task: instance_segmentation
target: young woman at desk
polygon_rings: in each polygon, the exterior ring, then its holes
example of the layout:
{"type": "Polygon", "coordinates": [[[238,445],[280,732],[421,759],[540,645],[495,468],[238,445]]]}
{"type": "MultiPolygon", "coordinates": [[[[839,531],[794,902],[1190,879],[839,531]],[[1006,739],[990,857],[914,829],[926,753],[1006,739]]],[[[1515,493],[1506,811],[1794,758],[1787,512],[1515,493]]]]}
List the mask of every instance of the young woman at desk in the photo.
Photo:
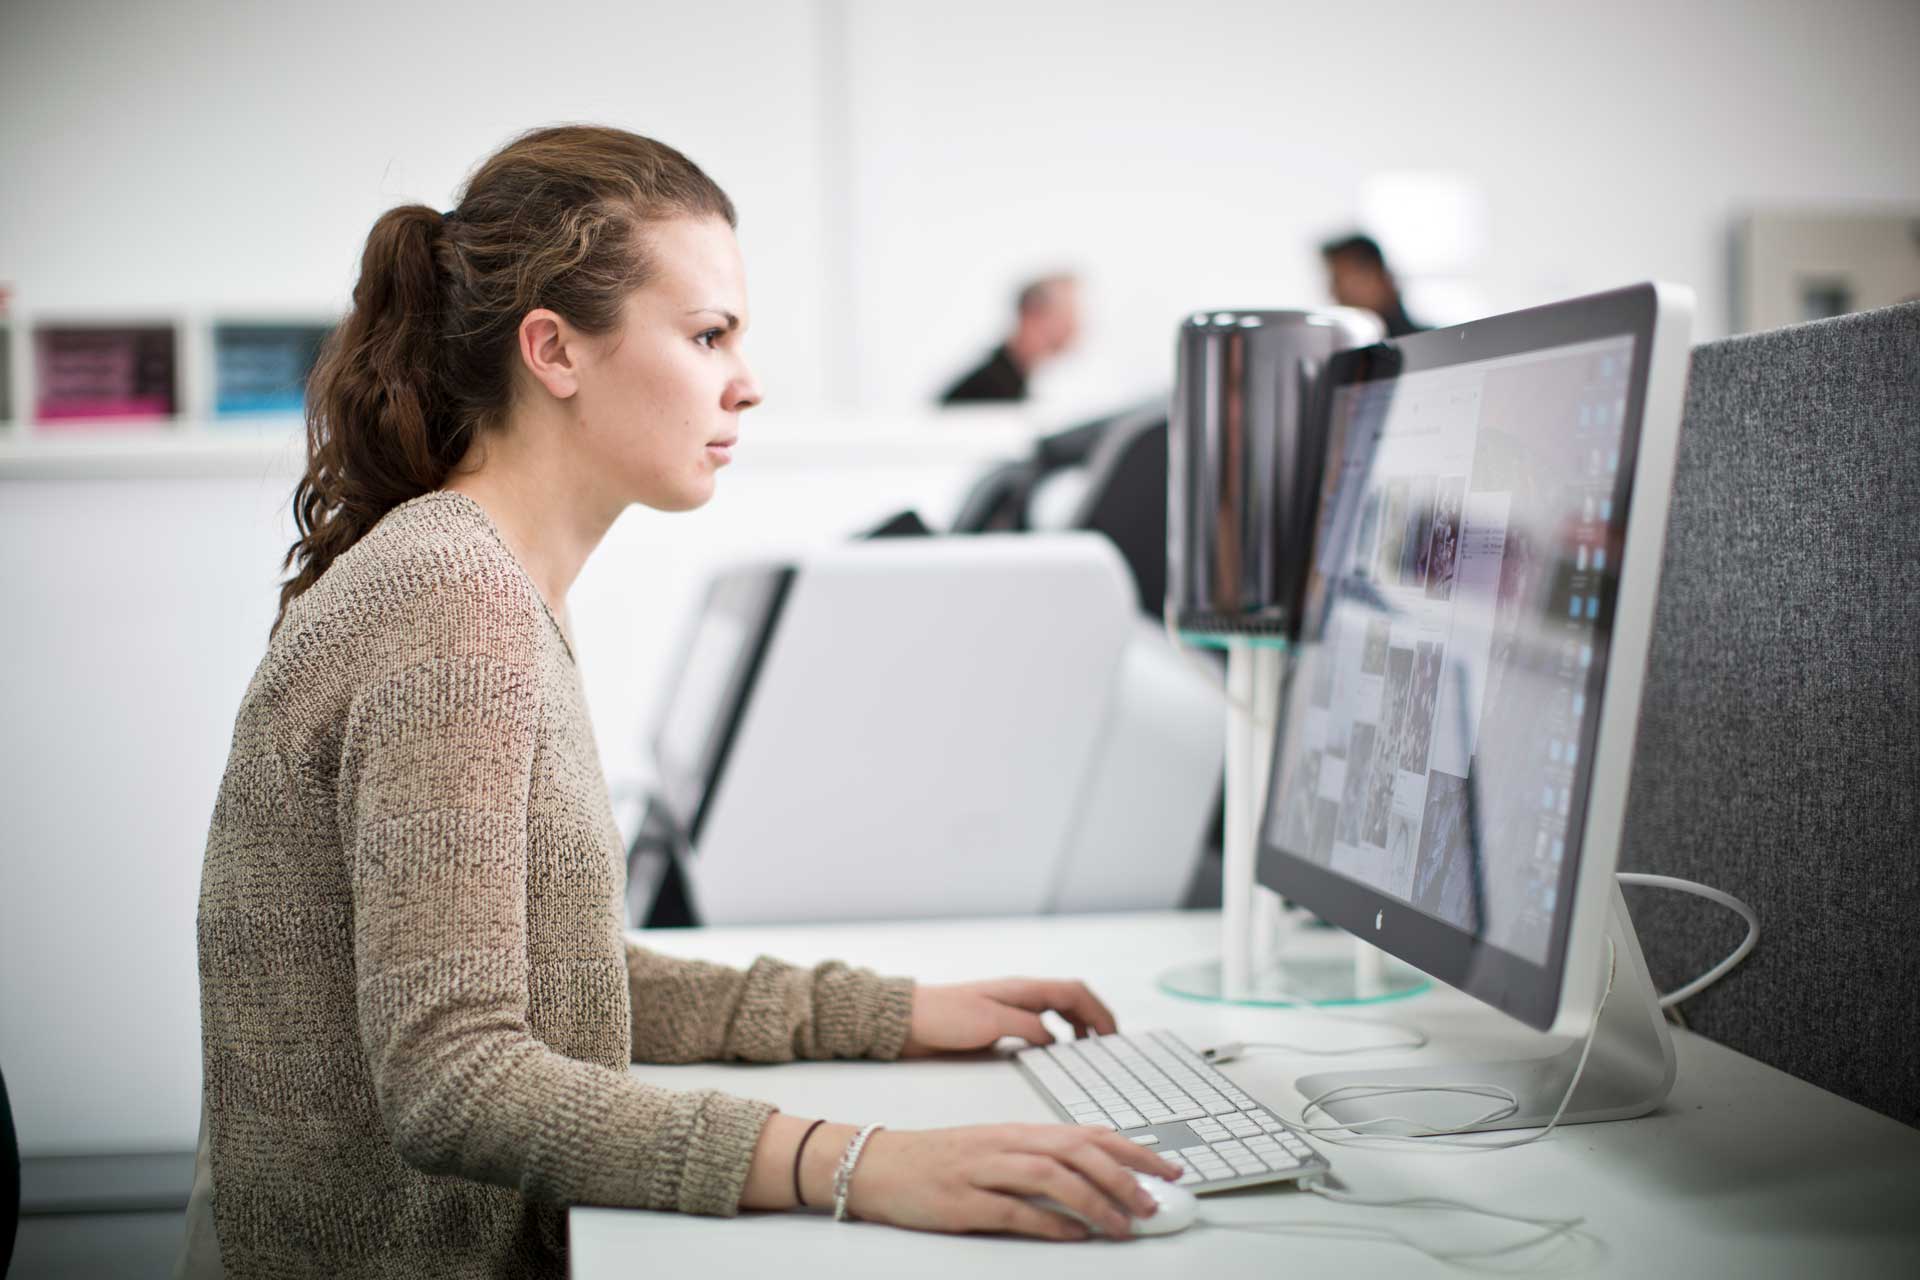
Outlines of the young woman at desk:
{"type": "Polygon", "coordinates": [[[206,851],[198,925],[205,1072],[203,1137],[183,1273],[430,1276],[563,1275],[568,1204],[631,1206],[706,1214],[844,1205],[856,1216],[906,1227],[1082,1238],[1084,1228],[1023,1198],[1046,1195],[1117,1234],[1150,1209],[1129,1170],[1175,1176],[1172,1166],[1106,1130],[1051,1125],[873,1133],[780,1113],[766,1102],[638,1084],[627,1062],[912,1056],[985,1047],[1004,1034],[1048,1041],[1039,1013],[1055,1009],[1080,1031],[1113,1031],[1112,1014],[1079,982],[1008,979],[937,988],[828,963],[806,971],[763,958],[745,972],[651,954],[622,937],[623,861],[572,653],[565,599],[585,560],[629,503],[683,511],[707,502],[759,390],[741,352],[748,310],[730,200],[672,148],[617,130],[568,126],[524,135],[479,167],[454,211],[397,207],[371,229],[350,311],[310,381],[307,471],[293,499],[298,532],[272,638],[240,709],[206,851]]]}

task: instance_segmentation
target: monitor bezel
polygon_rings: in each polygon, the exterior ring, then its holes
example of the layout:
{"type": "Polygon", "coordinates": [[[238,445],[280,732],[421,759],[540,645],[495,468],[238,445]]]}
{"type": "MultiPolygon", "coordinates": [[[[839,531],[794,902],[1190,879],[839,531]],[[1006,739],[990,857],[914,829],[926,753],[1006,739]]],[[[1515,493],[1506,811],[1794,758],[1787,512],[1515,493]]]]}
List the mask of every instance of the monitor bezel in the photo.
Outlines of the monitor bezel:
{"type": "MultiPolygon", "coordinates": [[[[1646,657],[1646,628],[1638,618],[1649,613],[1657,580],[1678,415],[1678,393],[1653,377],[1656,355],[1672,361],[1658,332],[1663,302],[1661,286],[1643,285],[1412,335],[1340,354],[1328,364],[1315,412],[1330,416],[1338,388],[1624,336],[1634,339],[1610,529],[1627,549],[1602,576],[1602,601],[1588,680],[1589,710],[1567,823],[1568,842],[1545,961],[1536,964],[1399,899],[1290,852],[1278,843],[1272,805],[1263,805],[1257,847],[1257,881],[1415,967],[1537,1029],[1548,1030],[1561,1013],[1570,975],[1591,965],[1568,965],[1576,937],[1594,929],[1589,880],[1600,875],[1610,882],[1618,861],[1617,834],[1623,809],[1632,733],[1646,657]],[[1673,422],[1653,421],[1657,501],[1642,502],[1650,385],[1656,383],[1657,414],[1673,422]],[[1636,532],[1654,542],[1651,573],[1639,562],[1631,601],[1622,594],[1629,563],[1650,559],[1644,546],[1635,555],[1636,532]],[[1600,749],[1621,720],[1616,701],[1629,696],[1634,705],[1626,717],[1625,748],[1600,749]],[[1629,608],[1636,621],[1623,646],[1620,623],[1629,608]],[[1645,535],[1641,521],[1657,522],[1659,528],[1645,535]]],[[[1326,581],[1310,570],[1298,646],[1303,653],[1325,617],[1326,581]]],[[[1280,786],[1287,718],[1280,707],[1267,787],[1280,786]]],[[[1329,441],[1321,498],[1337,480],[1346,442],[1329,441]]],[[[1312,553],[1317,564],[1328,521],[1317,520],[1312,553]]]]}
{"type": "Polygon", "coordinates": [[[789,564],[749,564],[726,570],[713,579],[689,624],[672,668],[676,683],[687,667],[703,621],[712,611],[732,614],[747,626],[749,635],[727,678],[721,701],[692,767],[676,770],[663,746],[673,711],[673,697],[662,700],[648,741],[657,773],[655,794],[663,812],[693,852],[719,786],[745,710],[795,576],[795,569],[789,564]]]}

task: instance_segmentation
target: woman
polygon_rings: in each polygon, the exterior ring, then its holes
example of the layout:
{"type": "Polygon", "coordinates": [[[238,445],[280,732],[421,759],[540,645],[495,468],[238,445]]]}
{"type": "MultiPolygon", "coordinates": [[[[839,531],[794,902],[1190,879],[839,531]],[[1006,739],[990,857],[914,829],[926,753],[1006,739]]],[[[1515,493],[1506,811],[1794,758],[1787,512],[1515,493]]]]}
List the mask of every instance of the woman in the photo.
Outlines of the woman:
{"type": "Polygon", "coordinates": [[[620,1205],[716,1214],[832,1205],[836,1173],[851,1169],[846,1205],[855,1216],[915,1228],[1082,1238],[1082,1227],[1021,1198],[1045,1194],[1116,1234],[1151,1209],[1127,1170],[1177,1175],[1167,1163],[1105,1130],[1048,1125],[872,1134],[709,1091],[673,1092],[633,1081],[627,1062],[904,1056],[983,1048],[1004,1034],[1049,1041],[1038,1014],[1056,1009],[1081,1032],[1113,1030],[1113,1017],[1081,984],[1017,979],[929,988],[832,963],[802,971],[764,958],[744,972],[657,956],[626,944],[621,927],[623,863],[573,658],[564,602],[583,563],[629,503],[686,511],[707,501],[758,389],[740,351],[748,311],[730,201],[700,170],[670,147],[617,130],[571,126],[526,134],[480,166],[454,212],[403,206],[372,228],[353,304],[309,385],[308,468],[293,502],[299,532],[269,649],[243,701],[208,840],[199,918],[206,1110],[185,1272],[424,1276],[563,1275],[567,1204],[620,1205]]]}

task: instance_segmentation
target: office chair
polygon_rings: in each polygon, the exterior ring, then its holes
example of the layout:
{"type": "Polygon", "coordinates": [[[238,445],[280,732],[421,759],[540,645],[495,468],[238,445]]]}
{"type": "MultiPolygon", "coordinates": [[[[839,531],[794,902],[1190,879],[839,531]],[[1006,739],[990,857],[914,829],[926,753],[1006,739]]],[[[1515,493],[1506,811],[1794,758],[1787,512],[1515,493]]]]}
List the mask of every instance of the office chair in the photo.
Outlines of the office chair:
{"type": "Polygon", "coordinates": [[[0,1276],[4,1276],[9,1268],[17,1233],[21,1204],[20,1161],[17,1137],[3,1073],[0,1073],[0,1276]]]}
{"type": "Polygon", "coordinates": [[[975,481],[964,499],[951,527],[953,533],[1022,532],[1029,530],[1027,505],[1032,489],[1043,470],[1035,459],[1027,458],[995,464],[975,481]]]}
{"type": "Polygon", "coordinates": [[[1087,463],[1089,478],[1081,502],[1067,527],[1104,534],[1119,549],[1133,577],[1140,610],[1154,620],[1161,616],[1166,591],[1168,418],[1165,404],[1157,402],[1107,420],[1087,463]]]}
{"type": "Polygon", "coordinates": [[[950,529],[953,533],[1026,532],[1036,528],[1032,503],[1036,491],[1063,472],[1077,467],[1087,474],[1071,516],[1059,528],[1103,533],[1121,552],[1135,583],[1141,610],[1157,620],[1165,590],[1165,535],[1167,474],[1166,409],[1164,398],[1156,397],[1123,410],[1043,437],[1027,458],[996,464],[976,479],[950,529]]]}

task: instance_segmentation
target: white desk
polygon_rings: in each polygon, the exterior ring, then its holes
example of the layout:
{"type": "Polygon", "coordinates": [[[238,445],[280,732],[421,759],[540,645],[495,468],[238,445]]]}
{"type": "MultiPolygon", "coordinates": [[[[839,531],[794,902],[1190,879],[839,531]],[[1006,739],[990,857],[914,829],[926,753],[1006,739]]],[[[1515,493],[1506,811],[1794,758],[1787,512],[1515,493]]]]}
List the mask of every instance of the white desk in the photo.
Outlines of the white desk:
{"type": "MultiPolygon", "coordinates": [[[[1585,1216],[1587,1238],[1561,1247],[1531,1274],[1857,1276],[1920,1273],[1920,1133],[1699,1037],[1676,1031],[1679,1079],[1664,1109],[1638,1121],[1570,1127],[1512,1152],[1461,1154],[1324,1146],[1337,1175],[1357,1196],[1448,1195],[1539,1217],[1585,1216]]],[[[575,1209],[571,1214],[572,1273],[579,1280],[625,1277],[887,1277],[1048,1273],[1055,1276],[1275,1276],[1310,1268],[1342,1276],[1460,1274],[1398,1244],[1292,1231],[1261,1235],[1201,1223],[1175,1236],[1069,1246],[1006,1238],[937,1236],[804,1214],[747,1214],[734,1221],[638,1211],[575,1209]]],[[[1198,1048],[1219,1040],[1316,1038],[1336,1044],[1349,1030],[1308,1014],[1214,1006],[1163,994],[1154,981],[1169,964],[1207,957],[1217,943],[1218,915],[1209,912],[996,921],[652,931],[635,936],[658,951],[744,966],[762,952],[801,964],[833,957],[933,982],[1013,974],[1084,977],[1114,1010],[1124,1030],[1169,1027],[1198,1048]]],[[[636,1077],[671,1087],[713,1087],[770,1100],[794,1114],[911,1128],[1054,1118],[1012,1065],[985,1055],[968,1060],[633,1067],[636,1077]]],[[[1202,1217],[1235,1224],[1338,1224],[1349,1232],[1389,1227],[1436,1247],[1477,1247],[1519,1239],[1526,1230],[1453,1214],[1341,1207],[1291,1189],[1268,1187],[1203,1197],[1202,1217]]],[[[1421,1054],[1436,1062],[1479,1052],[1525,1031],[1448,988],[1380,1007],[1379,1016],[1423,1026],[1436,1041],[1421,1054]]],[[[1306,1060],[1258,1053],[1222,1068],[1256,1097],[1292,1115],[1300,1102],[1293,1079],[1332,1064],[1406,1063],[1407,1054],[1306,1060]]]]}

